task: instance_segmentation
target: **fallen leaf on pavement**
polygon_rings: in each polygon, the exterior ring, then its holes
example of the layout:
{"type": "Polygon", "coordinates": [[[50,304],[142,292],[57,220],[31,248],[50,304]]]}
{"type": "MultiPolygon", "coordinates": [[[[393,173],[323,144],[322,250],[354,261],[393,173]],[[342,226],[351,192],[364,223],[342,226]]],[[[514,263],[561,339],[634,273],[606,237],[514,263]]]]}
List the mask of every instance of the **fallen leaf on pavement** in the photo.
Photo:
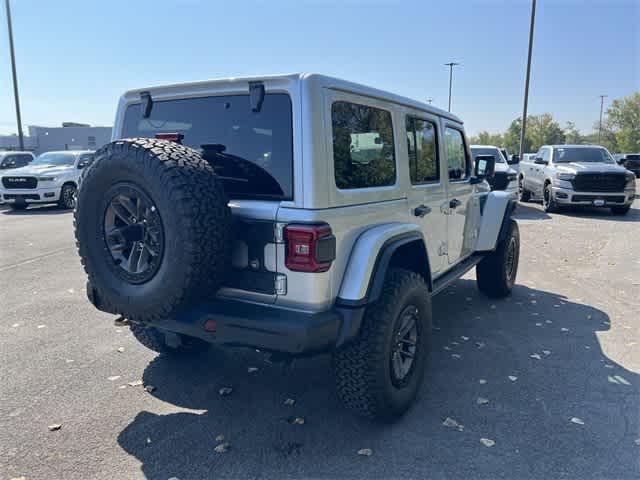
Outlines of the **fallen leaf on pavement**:
{"type": "Polygon", "coordinates": [[[365,456],[371,456],[373,453],[374,452],[370,449],[368,448],[364,448],[357,451],[358,455],[365,456]]]}
{"type": "Polygon", "coordinates": [[[134,380],[136,381],[128,382],[128,384],[129,386],[134,387],[143,385],[143,381],[141,380],[134,380]]]}
{"type": "Polygon", "coordinates": [[[492,440],[487,438],[481,438],[480,441],[483,445],[487,447],[491,447],[495,445],[495,441],[492,440]]]}
{"type": "Polygon", "coordinates": [[[455,420],[449,417],[447,417],[443,422],[443,426],[450,428],[454,428],[460,431],[464,431],[464,425],[460,424],[455,420]]]}
{"type": "Polygon", "coordinates": [[[305,423],[305,419],[302,417],[290,417],[288,420],[289,423],[293,425],[304,425],[305,423]]]}
{"type": "Polygon", "coordinates": [[[38,325],[37,328],[38,329],[46,328],[46,325],[42,324],[40,325],[38,325]]]}
{"type": "Polygon", "coordinates": [[[540,360],[541,358],[541,356],[539,354],[535,353],[530,355],[530,358],[540,360]]]}
{"type": "Polygon", "coordinates": [[[542,352],[543,354],[548,356],[549,355],[551,354],[551,351],[547,350],[542,350],[542,352]]]}
{"type": "Polygon", "coordinates": [[[222,442],[214,448],[214,451],[217,453],[225,453],[229,450],[231,446],[230,443],[226,442],[222,442]]]}
{"type": "Polygon", "coordinates": [[[48,429],[51,431],[55,431],[60,430],[62,425],[60,424],[52,424],[48,426],[48,429]]]}
{"type": "Polygon", "coordinates": [[[16,328],[20,326],[20,324],[18,323],[14,323],[13,325],[12,323],[12,328],[16,328]]]}
{"type": "Polygon", "coordinates": [[[114,381],[119,379],[122,377],[119,375],[116,375],[108,377],[109,382],[110,381],[114,381]]]}
{"type": "Polygon", "coordinates": [[[117,350],[117,352],[122,353],[126,350],[125,349],[124,347],[118,347],[117,350]]]}
{"type": "Polygon", "coordinates": [[[573,423],[581,425],[584,425],[584,421],[581,419],[577,417],[573,417],[569,420],[573,423]]]}

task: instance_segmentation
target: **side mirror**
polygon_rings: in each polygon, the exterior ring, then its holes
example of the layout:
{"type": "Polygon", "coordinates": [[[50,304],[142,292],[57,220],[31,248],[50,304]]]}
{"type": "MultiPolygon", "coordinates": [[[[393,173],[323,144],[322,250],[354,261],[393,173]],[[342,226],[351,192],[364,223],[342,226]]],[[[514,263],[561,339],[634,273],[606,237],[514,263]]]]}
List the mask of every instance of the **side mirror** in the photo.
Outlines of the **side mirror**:
{"type": "Polygon", "coordinates": [[[488,179],[493,177],[495,168],[495,156],[491,155],[479,155],[475,157],[474,176],[479,179],[488,179]]]}
{"type": "Polygon", "coordinates": [[[513,154],[512,154],[508,160],[507,163],[510,165],[518,164],[520,161],[519,155],[513,154]]]}
{"type": "Polygon", "coordinates": [[[622,165],[624,165],[625,161],[625,158],[624,157],[617,159],[617,164],[622,165]]]}
{"type": "Polygon", "coordinates": [[[536,157],[534,161],[535,164],[544,165],[548,165],[549,162],[541,157],[536,157]]]}

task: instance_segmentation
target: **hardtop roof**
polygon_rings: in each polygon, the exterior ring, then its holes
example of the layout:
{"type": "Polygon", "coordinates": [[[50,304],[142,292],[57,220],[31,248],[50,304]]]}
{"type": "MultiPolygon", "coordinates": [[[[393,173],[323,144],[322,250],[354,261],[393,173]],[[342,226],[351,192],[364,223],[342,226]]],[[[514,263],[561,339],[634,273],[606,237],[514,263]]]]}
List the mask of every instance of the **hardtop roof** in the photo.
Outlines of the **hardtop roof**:
{"type": "Polygon", "coordinates": [[[455,115],[426,103],[369,86],[329,76],[313,73],[295,73],[291,74],[285,74],[239,77],[231,77],[163,85],[129,90],[123,96],[128,97],[138,95],[142,92],[167,91],[188,88],[198,88],[236,83],[247,83],[251,81],[262,81],[267,82],[271,81],[286,80],[297,82],[317,82],[327,88],[346,91],[362,95],[376,98],[411,107],[447,118],[461,124],[463,123],[461,119],[455,115]]]}

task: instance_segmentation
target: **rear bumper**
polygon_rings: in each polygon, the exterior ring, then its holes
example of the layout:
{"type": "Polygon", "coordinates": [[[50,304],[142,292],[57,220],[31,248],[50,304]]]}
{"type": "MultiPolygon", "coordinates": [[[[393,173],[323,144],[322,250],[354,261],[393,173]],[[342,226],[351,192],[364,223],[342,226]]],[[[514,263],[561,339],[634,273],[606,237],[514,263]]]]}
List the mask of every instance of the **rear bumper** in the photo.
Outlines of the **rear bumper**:
{"type": "Polygon", "coordinates": [[[553,191],[556,202],[561,205],[590,206],[598,206],[605,207],[629,205],[633,202],[635,195],[635,191],[631,190],[626,190],[622,192],[578,192],[570,189],[554,186],[553,191]],[[605,201],[600,205],[600,201],[605,201]]]}
{"type": "MultiPolygon", "coordinates": [[[[335,307],[324,312],[307,312],[288,310],[271,306],[253,304],[232,300],[220,299],[213,302],[201,304],[177,315],[173,318],[150,323],[148,325],[167,331],[199,338],[214,344],[257,348],[262,350],[297,355],[305,355],[330,351],[344,344],[357,335],[364,313],[364,307],[354,308],[335,307]],[[205,323],[209,320],[215,320],[216,324],[215,332],[205,330],[205,323]]],[[[89,300],[99,309],[100,302],[92,288],[88,284],[87,289],[89,300]]]]}

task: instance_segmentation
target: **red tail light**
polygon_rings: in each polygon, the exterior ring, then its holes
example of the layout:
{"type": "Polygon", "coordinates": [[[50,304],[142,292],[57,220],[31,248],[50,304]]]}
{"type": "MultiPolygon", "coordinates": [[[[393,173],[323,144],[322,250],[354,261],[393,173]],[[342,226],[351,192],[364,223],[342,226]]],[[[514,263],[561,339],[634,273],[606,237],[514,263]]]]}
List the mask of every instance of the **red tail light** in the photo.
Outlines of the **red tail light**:
{"type": "Polygon", "coordinates": [[[335,258],[336,242],[329,225],[325,224],[318,225],[289,225],[285,227],[286,249],[285,265],[289,270],[307,272],[326,272],[330,267],[332,262],[335,258]]]}
{"type": "Polygon", "coordinates": [[[159,139],[166,140],[182,144],[182,140],[184,139],[184,135],[179,133],[156,133],[154,138],[159,139]]]}

